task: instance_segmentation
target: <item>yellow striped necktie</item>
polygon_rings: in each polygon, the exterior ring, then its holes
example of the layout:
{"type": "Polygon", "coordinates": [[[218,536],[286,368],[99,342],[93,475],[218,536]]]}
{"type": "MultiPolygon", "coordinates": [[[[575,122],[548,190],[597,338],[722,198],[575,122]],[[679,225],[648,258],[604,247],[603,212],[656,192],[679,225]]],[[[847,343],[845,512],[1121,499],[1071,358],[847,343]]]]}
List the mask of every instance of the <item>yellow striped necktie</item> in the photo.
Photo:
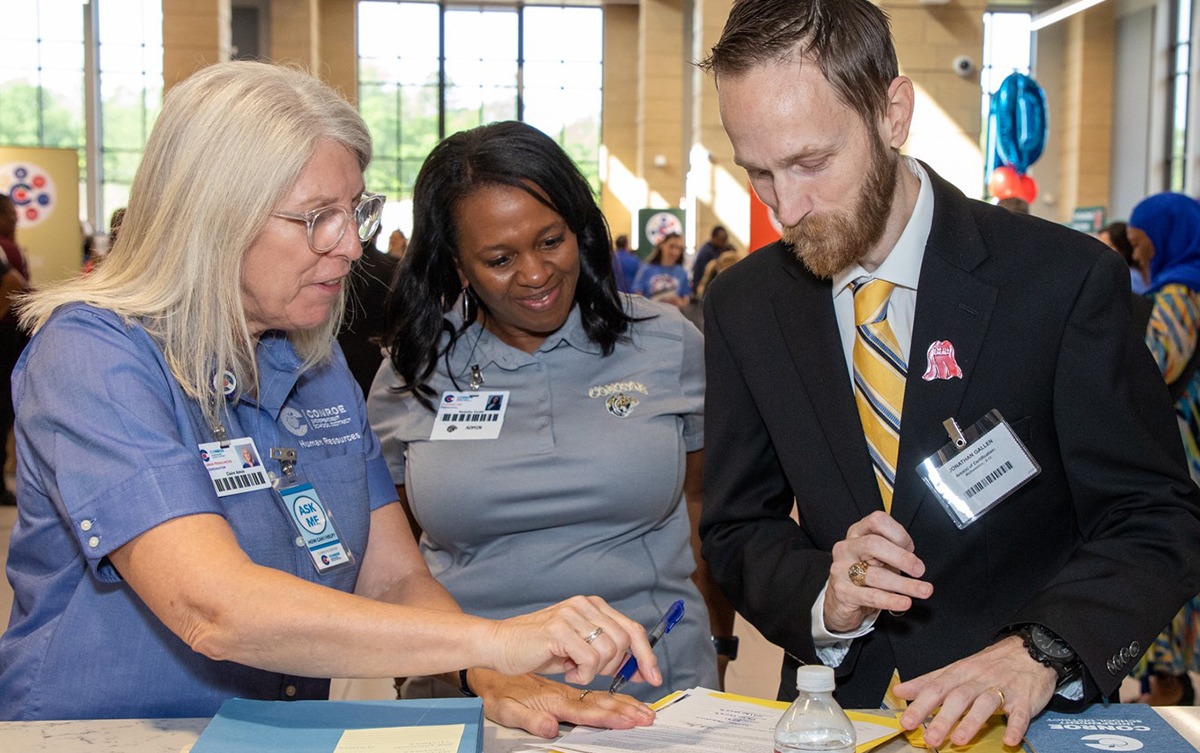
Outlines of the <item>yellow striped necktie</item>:
{"type": "Polygon", "coordinates": [[[854,389],[857,406],[872,463],[886,512],[890,514],[897,461],[901,415],[907,366],[894,334],[886,319],[889,299],[895,284],[879,279],[860,278],[851,284],[854,300],[856,336],[853,348],[854,389]]]}

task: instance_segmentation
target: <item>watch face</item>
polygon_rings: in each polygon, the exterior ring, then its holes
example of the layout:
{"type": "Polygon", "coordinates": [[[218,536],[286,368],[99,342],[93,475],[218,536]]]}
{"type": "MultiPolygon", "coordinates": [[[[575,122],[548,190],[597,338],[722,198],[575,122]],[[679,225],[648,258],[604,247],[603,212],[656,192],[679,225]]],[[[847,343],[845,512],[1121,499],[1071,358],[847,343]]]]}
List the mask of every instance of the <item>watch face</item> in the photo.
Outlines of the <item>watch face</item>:
{"type": "Polygon", "coordinates": [[[1066,660],[1074,657],[1075,653],[1066,643],[1053,633],[1039,625],[1034,625],[1030,631],[1030,639],[1035,647],[1049,658],[1056,660],[1066,660]]]}

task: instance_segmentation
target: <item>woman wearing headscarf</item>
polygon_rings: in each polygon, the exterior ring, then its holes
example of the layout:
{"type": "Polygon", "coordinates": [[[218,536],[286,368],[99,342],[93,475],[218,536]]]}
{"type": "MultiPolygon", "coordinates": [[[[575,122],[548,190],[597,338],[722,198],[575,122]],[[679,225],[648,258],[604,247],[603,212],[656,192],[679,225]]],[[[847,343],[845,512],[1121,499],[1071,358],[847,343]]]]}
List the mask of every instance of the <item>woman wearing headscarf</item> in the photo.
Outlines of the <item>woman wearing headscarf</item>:
{"type": "MultiPolygon", "coordinates": [[[[1200,483],[1200,371],[1196,370],[1200,357],[1198,325],[1200,318],[1200,203],[1185,194],[1163,193],[1147,197],[1134,208],[1126,231],[1133,248],[1134,259],[1143,270],[1149,265],[1150,283],[1147,293],[1154,304],[1145,339],[1163,374],[1174,401],[1183,444],[1193,482],[1200,483]]],[[[1200,596],[1188,602],[1145,654],[1134,675],[1142,680],[1143,701],[1156,705],[1191,705],[1195,694],[1187,671],[1199,669],[1197,643],[1200,622],[1200,596]]]]}

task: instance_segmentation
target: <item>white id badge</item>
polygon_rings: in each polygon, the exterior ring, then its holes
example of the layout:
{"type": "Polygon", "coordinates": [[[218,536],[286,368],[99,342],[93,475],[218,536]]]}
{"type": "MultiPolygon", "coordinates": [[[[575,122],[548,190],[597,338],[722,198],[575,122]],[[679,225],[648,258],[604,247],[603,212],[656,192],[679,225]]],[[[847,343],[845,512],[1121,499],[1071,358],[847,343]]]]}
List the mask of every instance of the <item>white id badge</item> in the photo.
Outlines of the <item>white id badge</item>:
{"type": "Polygon", "coordinates": [[[332,518],[312,485],[308,483],[303,483],[279,489],[279,494],[319,574],[352,564],[352,557],[343,544],[332,518]]]}
{"type": "Polygon", "coordinates": [[[509,391],[487,392],[448,392],[443,393],[429,440],[456,440],[497,439],[500,433],[508,405],[509,391]]]}
{"type": "Polygon", "coordinates": [[[261,459],[252,438],[244,437],[226,441],[224,448],[221,442],[202,443],[198,445],[200,457],[203,461],[218,496],[223,497],[250,491],[271,488],[271,482],[263,467],[261,459]]]}
{"type": "Polygon", "coordinates": [[[952,441],[918,466],[917,471],[932,491],[957,527],[963,529],[980,518],[986,512],[1040,473],[1040,467],[997,410],[993,409],[978,422],[962,431],[952,418],[944,422],[952,441]]]}

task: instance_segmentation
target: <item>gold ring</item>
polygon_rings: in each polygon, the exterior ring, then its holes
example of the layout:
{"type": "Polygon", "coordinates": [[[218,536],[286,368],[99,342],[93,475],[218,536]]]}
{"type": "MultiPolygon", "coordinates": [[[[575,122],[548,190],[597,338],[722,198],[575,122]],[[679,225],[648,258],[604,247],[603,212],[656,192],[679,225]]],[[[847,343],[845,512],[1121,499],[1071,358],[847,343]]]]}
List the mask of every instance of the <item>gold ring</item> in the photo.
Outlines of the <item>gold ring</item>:
{"type": "Polygon", "coordinates": [[[993,692],[999,697],[1000,701],[999,709],[1003,709],[1006,702],[1005,696],[1002,690],[996,686],[992,686],[986,689],[989,692],[993,692]]]}
{"type": "Polygon", "coordinates": [[[869,567],[868,563],[860,560],[852,564],[849,568],[848,573],[850,581],[855,585],[861,587],[866,585],[866,578],[869,567]]]}
{"type": "Polygon", "coordinates": [[[583,702],[587,695],[593,691],[589,689],[587,689],[582,691],[579,697],[578,701],[583,702]]]}
{"type": "Polygon", "coordinates": [[[587,644],[590,644],[598,637],[604,632],[601,626],[596,626],[584,639],[587,644]]]}

